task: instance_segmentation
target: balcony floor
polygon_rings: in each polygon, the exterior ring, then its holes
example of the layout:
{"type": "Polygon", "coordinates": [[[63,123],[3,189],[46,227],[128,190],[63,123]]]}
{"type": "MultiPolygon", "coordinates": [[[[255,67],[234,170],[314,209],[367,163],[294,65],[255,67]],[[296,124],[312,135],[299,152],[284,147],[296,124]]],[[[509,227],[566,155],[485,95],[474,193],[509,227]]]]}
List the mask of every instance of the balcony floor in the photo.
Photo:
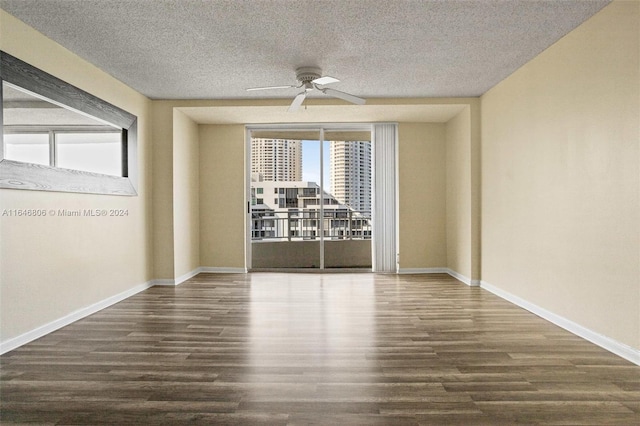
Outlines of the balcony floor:
{"type": "MultiPolygon", "coordinates": [[[[262,240],[264,241],[253,241],[251,245],[252,253],[252,269],[292,268],[301,270],[319,268],[320,262],[320,240],[276,241],[262,240]]],[[[371,240],[326,240],[324,244],[325,248],[324,268],[332,268],[371,269],[372,265],[371,248],[371,240]]]]}

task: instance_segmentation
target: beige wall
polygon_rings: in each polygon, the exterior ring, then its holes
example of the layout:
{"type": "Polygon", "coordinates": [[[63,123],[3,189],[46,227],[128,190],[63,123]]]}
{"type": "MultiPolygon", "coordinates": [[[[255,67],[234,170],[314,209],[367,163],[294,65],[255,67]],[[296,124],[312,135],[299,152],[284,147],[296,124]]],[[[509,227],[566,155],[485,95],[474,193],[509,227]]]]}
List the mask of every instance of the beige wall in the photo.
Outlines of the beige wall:
{"type": "Polygon", "coordinates": [[[199,181],[199,134],[198,125],[178,109],[174,109],[173,114],[173,224],[174,274],[176,278],[190,274],[200,266],[199,181]]]}
{"type": "Polygon", "coordinates": [[[444,124],[426,123],[400,123],[398,130],[398,158],[399,168],[398,172],[399,202],[399,237],[400,269],[442,268],[447,264],[446,241],[446,129],[444,124]]]}
{"type": "Polygon", "coordinates": [[[481,169],[482,165],[481,150],[481,109],[480,98],[470,100],[470,108],[469,112],[470,118],[470,176],[471,182],[470,186],[471,196],[470,214],[471,226],[470,244],[471,244],[471,278],[474,282],[471,284],[479,284],[481,279],[481,241],[482,237],[481,232],[481,219],[482,215],[481,206],[482,201],[481,184],[481,169]]]}
{"type": "Polygon", "coordinates": [[[154,265],[154,279],[175,279],[174,269],[173,192],[173,106],[171,102],[165,101],[153,101],[152,106],[153,152],[153,219],[154,265]]]}
{"type": "Polygon", "coordinates": [[[591,330],[635,348],[640,348],[640,158],[639,139],[640,119],[639,2],[614,2],[484,95],[482,101],[482,280],[591,330]]]}
{"type": "Polygon", "coordinates": [[[0,339],[4,342],[93,304],[143,284],[152,279],[151,196],[150,101],[143,96],[73,54],[11,16],[0,10],[0,49],[136,115],[138,119],[139,196],[129,197],[0,189],[0,205],[2,209],[42,209],[46,210],[71,209],[123,209],[129,212],[127,217],[56,217],[49,215],[39,218],[0,217],[0,339]]]}
{"type": "Polygon", "coordinates": [[[471,204],[471,133],[470,108],[468,107],[446,124],[446,230],[447,268],[470,279],[472,275],[472,254],[471,233],[472,227],[471,204]]]}
{"type": "Polygon", "coordinates": [[[243,125],[200,125],[200,235],[200,252],[201,266],[220,268],[245,268],[245,218],[246,214],[245,195],[245,134],[243,125]]]}

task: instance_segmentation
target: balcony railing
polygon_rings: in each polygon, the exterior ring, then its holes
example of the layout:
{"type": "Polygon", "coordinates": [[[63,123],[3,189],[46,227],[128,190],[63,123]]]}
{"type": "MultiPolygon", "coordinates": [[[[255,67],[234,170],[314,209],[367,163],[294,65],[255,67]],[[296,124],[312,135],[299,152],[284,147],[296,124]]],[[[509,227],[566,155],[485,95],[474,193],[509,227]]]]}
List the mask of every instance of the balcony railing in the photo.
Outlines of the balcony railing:
{"type": "Polygon", "coordinates": [[[324,209],[324,218],[321,218],[319,209],[293,209],[277,211],[252,210],[252,241],[268,240],[273,241],[298,241],[319,239],[321,226],[321,220],[325,240],[366,240],[371,239],[371,212],[339,209],[324,209]]]}

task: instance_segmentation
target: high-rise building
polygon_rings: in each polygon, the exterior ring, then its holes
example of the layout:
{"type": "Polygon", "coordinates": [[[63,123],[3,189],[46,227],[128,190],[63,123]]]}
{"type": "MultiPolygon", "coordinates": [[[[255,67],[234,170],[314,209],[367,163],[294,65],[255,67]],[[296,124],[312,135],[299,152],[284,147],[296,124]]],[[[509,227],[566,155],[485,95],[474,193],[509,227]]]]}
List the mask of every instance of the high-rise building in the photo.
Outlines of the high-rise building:
{"type": "Polygon", "coordinates": [[[371,143],[367,141],[331,141],[330,146],[330,179],[331,191],[338,201],[358,211],[371,211],[371,189],[372,185],[371,160],[371,143]]]}
{"type": "Polygon", "coordinates": [[[349,207],[339,203],[333,195],[322,191],[319,185],[315,182],[281,182],[261,181],[257,179],[251,182],[252,240],[273,239],[287,240],[296,239],[306,239],[319,237],[323,231],[324,239],[371,239],[371,225],[370,214],[355,211],[349,207]],[[323,211],[321,216],[321,203],[323,211]]]}
{"type": "Polygon", "coordinates": [[[273,139],[253,138],[251,145],[251,172],[261,174],[264,181],[302,181],[302,152],[301,141],[297,140],[273,139]]]}

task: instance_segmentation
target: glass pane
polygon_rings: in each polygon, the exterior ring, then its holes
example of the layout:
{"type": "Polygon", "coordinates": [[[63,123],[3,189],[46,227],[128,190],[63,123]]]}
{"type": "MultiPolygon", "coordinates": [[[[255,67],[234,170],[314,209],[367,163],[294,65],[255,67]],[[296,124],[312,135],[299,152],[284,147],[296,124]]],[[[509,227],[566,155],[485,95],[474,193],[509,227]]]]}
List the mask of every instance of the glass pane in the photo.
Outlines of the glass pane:
{"type": "Polygon", "coordinates": [[[372,186],[371,171],[371,144],[368,137],[362,137],[362,141],[350,141],[338,138],[345,136],[336,132],[325,132],[324,150],[328,153],[329,172],[327,190],[330,201],[325,203],[325,231],[324,256],[326,268],[371,268],[371,190],[372,186]]]}
{"type": "Polygon", "coordinates": [[[49,165],[49,133],[36,133],[34,134],[4,134],[4,156],[6,159],[23,162],[45,165],[49,165]]]}
{"type": "Polygon", "coordinates": [[[56,133],[56,145],[57,167],[72,169],[96,173],[118,176],[122,176],[122,151],[121,134],[116,132],[110,132],[108,133],[56,133]]]}
{"type": "Polygon", "coordinates": [[[252,138],[251,147],[251,238],[252,268],[320,268],[319,200],[319,161],[320,145],[318,141],[319,133],[307,131],[303,133],[293,131],[286,134],[287,140],[272,137],[252,138]],[[316,140],[310,141],[305,138],[315,136],[316,140]]]}

